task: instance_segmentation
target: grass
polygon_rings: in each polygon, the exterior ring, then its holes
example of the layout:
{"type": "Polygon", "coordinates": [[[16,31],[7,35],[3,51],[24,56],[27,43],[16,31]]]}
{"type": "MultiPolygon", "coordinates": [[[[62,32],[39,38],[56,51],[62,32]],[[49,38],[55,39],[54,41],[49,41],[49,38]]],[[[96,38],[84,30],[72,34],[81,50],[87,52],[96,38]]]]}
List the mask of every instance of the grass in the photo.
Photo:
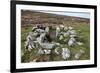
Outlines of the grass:
{"type": "MultiPolygon", "coordinates": [[[[59,41],[61,43],[62,47],[67,47],[70,49],[71,53],[71,57],[68,59],[66,60],[75,60],[75,58],[74,57],[77,52],[79,52],[80,49],[84,49],[85,53],[81,55],[82,56],[78,59],[81,60],[86,60],[90,59],[90,25],[85,23],[79,23],[75,22],[74,24],[71,24],[71,27],[72,25],[79,34],[77,35],[79,36],[78,39],[79,40],[85,44],[83,46],[79,46],[77,45],[72,47],[68,47],[67,43],[66,44],[62,42],[64,41],[59,41]]],[[[45,60],[48,61],[63,61],[62,57],[60,56],[62,55],[56,55],[52,50],[52,54],[50,55],[43,55],[41,56],[37,54],[38,49],[37,51],[37,49],[32,49],[32,51],[30,52],[26,50],[24,46],[26,40],[26,36],[27,37],[29,32],[31,31],[32,27],[21,27],[21,51],[25,52],[24,53],[23,57],[22,55],[21,58],[21,62],[23,63],[32,62],[35,58],[39,58],[44,60],[45,62],[45,60]]],[[[57,39],[52,40],[54,41],[58,41],[59,40],[57,39]]],[[[60,47],[59,49],[61,49],[60,47]]],[[[65,25],[66,27],[66,24],[65,25]]]]}

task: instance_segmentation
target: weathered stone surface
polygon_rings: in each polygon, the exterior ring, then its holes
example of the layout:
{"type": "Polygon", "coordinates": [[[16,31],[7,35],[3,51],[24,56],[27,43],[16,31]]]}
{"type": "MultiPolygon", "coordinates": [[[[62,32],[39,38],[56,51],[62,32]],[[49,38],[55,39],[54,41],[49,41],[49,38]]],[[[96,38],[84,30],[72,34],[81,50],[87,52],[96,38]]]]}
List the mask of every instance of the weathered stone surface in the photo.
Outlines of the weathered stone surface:
{"type": "Polygon", "coordinates": [[[67,48],[62,48],[62,57],[63,59],[67,59],[70,58],[70,50],[67,48]]]}

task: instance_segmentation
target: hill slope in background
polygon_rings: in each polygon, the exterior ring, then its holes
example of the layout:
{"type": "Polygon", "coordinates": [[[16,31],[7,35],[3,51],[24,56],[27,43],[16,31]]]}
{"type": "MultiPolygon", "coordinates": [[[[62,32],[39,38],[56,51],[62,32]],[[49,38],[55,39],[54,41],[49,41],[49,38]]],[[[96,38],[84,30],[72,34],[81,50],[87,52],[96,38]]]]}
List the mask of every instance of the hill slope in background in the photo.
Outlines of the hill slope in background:
{"type": "Polygon", "coordinates": [[[28,10],[21,10],[21,25],[24,26],[33,26],[37,24],[46,24],[48,27],[49,23],[50,25],[54,25],[67,24],[73,24],[74,22],[83,23],[89,23],[89,19],[85,18],[76,17],[72,16],[67,16],[54,14],[48,13],[39,12],[28,10]]]}

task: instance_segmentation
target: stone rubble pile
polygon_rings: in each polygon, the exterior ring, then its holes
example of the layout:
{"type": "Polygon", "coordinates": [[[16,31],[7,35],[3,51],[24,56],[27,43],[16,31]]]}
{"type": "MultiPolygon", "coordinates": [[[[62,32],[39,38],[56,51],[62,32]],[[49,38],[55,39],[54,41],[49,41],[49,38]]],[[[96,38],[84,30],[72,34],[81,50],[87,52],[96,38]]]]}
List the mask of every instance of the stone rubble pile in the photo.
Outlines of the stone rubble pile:
{"type": "MultiPolygon", "coordinates": [[[[59,42],[57,42],[50,39],[52,39],[50,36],[50,28],[48,27],[43,28],[45,27],[34,27],[33,26],[32,31],[30,31],[26,39],[25,46],[26,50],[27,48],[29,52],[30,51],[33,49],[38,49],[38,50],[37,54],[41,54],[39,55],[43,54],[48,55],[46,54],[51,54],[52,50],[53,49],[54,49],[54,53],[58,55],[62,54],[61,55],[64,60],[65,60],[70,58],[71,56],[71,52],[69,48],[74,46],[75,45],[84,45],[82,42],[78,41],[77,41],[75,37],[79,36],[78,35],[77,31],[71,26],[67,27],[62,25],[59,26],[57,26],[55,30],[56,32],[56,36],[55,36],[58,41],[59,42]],[[64,47],[60,45],[62,45],[59,41],[63,41],[65,42],[63,43],[69,47],[64,47]],[[58,50],[61,49],[61,51],[58,50]]],[[[82,54],[86,52],[82,49],[80,50],[79,51],[79,52],[75,54],[75,59],[79,59],[82,54]]]]}

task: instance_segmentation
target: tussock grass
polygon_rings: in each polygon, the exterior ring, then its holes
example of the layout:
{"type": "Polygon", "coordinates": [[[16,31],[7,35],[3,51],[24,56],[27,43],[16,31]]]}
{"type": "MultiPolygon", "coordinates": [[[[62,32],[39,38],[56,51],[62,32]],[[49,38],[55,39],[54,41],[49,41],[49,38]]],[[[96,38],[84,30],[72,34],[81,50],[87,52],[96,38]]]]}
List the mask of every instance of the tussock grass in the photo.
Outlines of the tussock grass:
{"type": "MultiPolygon", "coordinates": [[[[85,23],[78,23],[76,22],[73,24],[70,25],[75,28],[75,29],[78,33],[78,37],[77,35],[76,40],[81,42],[85,45],[79,46],[80,45],[76,45],[72,47],[68,47],[67,43],[66,43],[63,41],[59,41],[58,39],[54,39],[53,41],[60,42],[62,47],[60,48],[58,49],[61,49],[63,47],[66,47],[70,49],[71,53],[71,57],[65,61],[70,60],[71,61],[76,59],[74,58],[76,57],[74,57],[77,52],[79,52],[80,49],[83,49],[85,51],[84,55],[83,53],[79,59],[80,60],[86,60],[90,59],[90,49],[91,51],[90,44],[90,25],[85,23]]],[[[21,27],[21,52],[22,50],[24,54],[25,55],[21,56],[21,61],[22,63],[31,62],[36,58],[39,58],[44,60],[45,61],[63,61],[62,57],[60,56],[62,55],[57,55],[52,52],[52,54],[50,55],[43,55],[41,56],[37,54],[37,49],[32,49],[32,51],[30,52],[26,50],[24,46],[26,40],[26,36],[27,37],[29,32],[31,31],[32,27],[21,27]]],[[[50,31],[52,31],[56,30],[54,29],[52,30],[50,31]]],[[[65,25],[66,27],[66,24],[65,25]]]]}

